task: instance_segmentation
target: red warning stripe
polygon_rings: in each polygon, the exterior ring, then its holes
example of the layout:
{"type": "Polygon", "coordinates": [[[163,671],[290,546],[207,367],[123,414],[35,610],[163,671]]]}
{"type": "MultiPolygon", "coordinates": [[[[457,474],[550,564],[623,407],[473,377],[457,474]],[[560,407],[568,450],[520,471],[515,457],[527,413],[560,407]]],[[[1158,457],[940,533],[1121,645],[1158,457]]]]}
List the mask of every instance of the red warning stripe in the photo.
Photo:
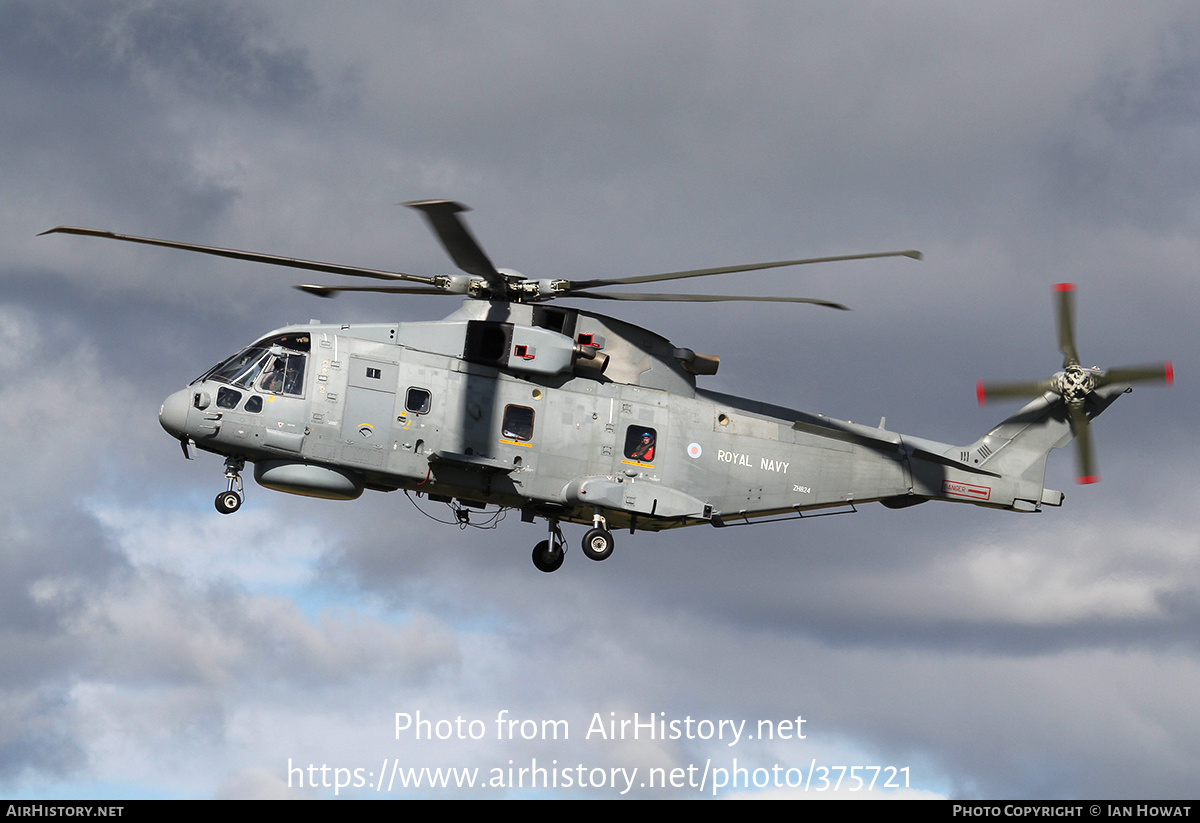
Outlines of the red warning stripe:
{"type": "Polygon", "coordinates": [[[991,487],[983,486],[948,480],[944,480],[942,484],[942,491],[949,495],[971,499],[984,500],[990,500],[991,487]]]}

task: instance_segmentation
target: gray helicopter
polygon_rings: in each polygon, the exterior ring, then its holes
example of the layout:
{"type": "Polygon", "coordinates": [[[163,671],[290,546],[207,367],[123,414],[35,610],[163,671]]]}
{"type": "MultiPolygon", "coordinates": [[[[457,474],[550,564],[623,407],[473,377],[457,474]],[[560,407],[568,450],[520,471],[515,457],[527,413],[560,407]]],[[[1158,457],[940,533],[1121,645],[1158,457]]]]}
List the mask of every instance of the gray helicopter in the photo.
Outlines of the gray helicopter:
{"type": "Polygon", "coordinates": [[[808,413],[698,388],[697,376],[716,374],[720,359],[675,346],[654,332],[599,314],[547,304],[558,298],[679,302],[760,301],[810,303],[844,310],[840,304],[807,298],[596,291],[603,288],[841,260],[922,255],[912,250],[773,262],[612,279],[531,279],[493,265],[459,215],[467,208],[450,200],[407,202],[423,214],[462,274],[425,276],[353,267],[63,226],[44,232],[94,236],[386,282],[360,286],[305,285],[296,287],[325,298],[344,291],[465,295],[461,308],[441,321],[368,324],[305,324],[276,329],[212,368],[163,402],[159,421],[191,460],[198,449],[224,456],[227,488],[215,497],[218,512],[233,514],[244,501],[241,474],[249,460],[257,483],[273,490],[335,500],[357,499],[365,490],[410,492],[450,506],[458,525],[493,525],[498,511],[519,510],[523,521],[547,520],[550,535],[532,550],[535,568],[553,573],[565,559],[564,521],[587,525],[581,551],[597,562],[614,553],[614,529],[651,531],[704,524],[725,527],[850,512],[868,501],[899,509],[937,499],[1028,513],[1063,504],[1063,492],[1043,488],[1048,453],[1076,439],[1079,483],[1096,482],[1088,424],[1136,381],[1172,381],[1171,363],[1105,370],[1082,366],[1074,344],[1073,285],[1055,286],[1061,371],[1040,382],[978,385],[979,402],[998,397],[1032,397],[1032,401],[971,445],[952,445],[808,413]]]}

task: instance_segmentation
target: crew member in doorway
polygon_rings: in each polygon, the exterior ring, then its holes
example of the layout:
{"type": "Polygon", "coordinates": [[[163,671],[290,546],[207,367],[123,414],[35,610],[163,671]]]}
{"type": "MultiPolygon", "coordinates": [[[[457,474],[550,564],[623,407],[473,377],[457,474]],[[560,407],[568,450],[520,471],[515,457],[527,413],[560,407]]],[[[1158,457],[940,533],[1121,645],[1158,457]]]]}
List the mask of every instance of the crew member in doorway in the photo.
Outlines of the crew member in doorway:
{"type": "Polygon", "coordinates": [[[654,458],[655,442],[654,435],[649,431],[643,432],[641,440],[635,447],[630,455],[631,458],[642,462],[652,462],[654,458]]]}

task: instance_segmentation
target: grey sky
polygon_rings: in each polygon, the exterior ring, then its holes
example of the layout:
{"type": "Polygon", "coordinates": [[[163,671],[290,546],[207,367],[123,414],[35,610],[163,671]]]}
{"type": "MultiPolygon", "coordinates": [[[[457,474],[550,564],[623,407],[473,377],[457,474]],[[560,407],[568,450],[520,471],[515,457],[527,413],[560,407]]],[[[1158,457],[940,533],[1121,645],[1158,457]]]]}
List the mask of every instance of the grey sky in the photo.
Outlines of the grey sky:
{"type": "Polygon", "coordinates": [[[965,797],[1192,797],[1200,767],[1197,626],[1200,603],[1193,424],[1200,115],[1200,11],[1191,3],[504,3],[104,2],[63,4],[0,2],[0,162],[5,197],[0,198],[0,406],[6,414],[0,621],[0,785],[7,796],[326,796],[286,789],[288,760],[374,769],[387,756],[415,765],[490,766],[533,758],[616,766],[856,764],[910,766],[913,790],[965,797]],[[452,268],[418,216],[394,204],[432,196],[457,199],[494,262],[540,278],[618,276],[773,259],[915,247],[928,257],[727,276],[700,290],[808,295],[849,303],[853,313],[780,305],[601,307],[723,361],[709,387],[952,442],[971,442],[1007,411],[975,408],[974,380],[1040,378],[1058,367],[1050,284],[1078,282],[1078,341],[1083,360],[1103,366],[1174,359],[1176,388],[1139,387],[1093,426],[1102,484],[1076,488],[1070,451],[1054,454],[1046,484],[1068,493],[1065,507],[1031,517],[939,504],[752,528],[622,536],[613,559],[595,565],[573,550],[559,574],[539,575],[527,557],[543,530],[510,516],[493,532],[438,527],[396,493],[343,504],[289,497],[251,486],[244,509],[223,519],[210,503],[223,482],[218,458],[186,462],[154,418],[161,399],[234,350],[285,322],[437,319],[456,301],[349,296],[322,302],[288,288],[306,278],[256,265],[38,232],[67,223],[424,274],[452,268]],[[740,720],[808,718],[804,742],[583,741],[594,712],[740,720]],[[427,717],[570,719],[570,742],[395,741],[392,715],[420,710],[427,717]]]}

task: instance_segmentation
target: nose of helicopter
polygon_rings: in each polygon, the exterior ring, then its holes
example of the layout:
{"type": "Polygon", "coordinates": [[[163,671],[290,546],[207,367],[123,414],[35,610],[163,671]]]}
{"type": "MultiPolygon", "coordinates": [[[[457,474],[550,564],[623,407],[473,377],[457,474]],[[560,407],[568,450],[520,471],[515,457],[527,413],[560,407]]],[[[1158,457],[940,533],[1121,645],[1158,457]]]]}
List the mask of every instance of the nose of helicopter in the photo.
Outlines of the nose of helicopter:
{"type": "Polygon", "coordinates": [[[159,416],[160,422],[165,431],[175,437],[180,437],[185,433],[187,416],[191,398],[189,389],[183,389],[172,394],[165,400],[161,407],[159,416]]]}

